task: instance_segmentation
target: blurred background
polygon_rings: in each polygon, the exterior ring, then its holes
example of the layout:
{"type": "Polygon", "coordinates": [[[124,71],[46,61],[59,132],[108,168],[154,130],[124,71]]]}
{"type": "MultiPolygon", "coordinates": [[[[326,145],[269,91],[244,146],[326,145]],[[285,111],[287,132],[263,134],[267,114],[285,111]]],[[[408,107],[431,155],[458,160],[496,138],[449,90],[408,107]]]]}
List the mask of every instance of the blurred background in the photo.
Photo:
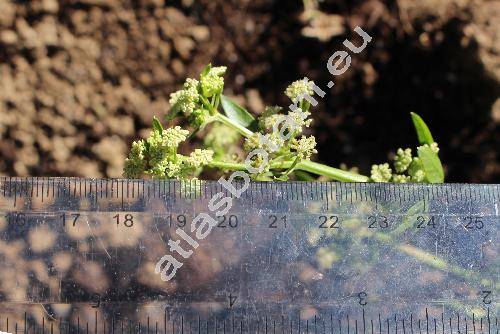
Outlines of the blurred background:
{"type": "Polygon", "coordinates": [[[500,182],[500,1],[496,0],[239,0],[0,0],[0,175],[119,177],[131,141],[148,133],[153,115],[162,116],[168,111],[169,94],[178,89],[187,76],[197,76],[205,64],[227,65],[226,92],[257,114],[267,105],[289,103],[282,92],[291,81],[307,76],[323,88],[332,78],[326,68],[327,58],[342,47],[344,39],[353,37],[353,28],[359,25],[374,38],[361,54],[354,56],[351,68],[343,75],[334,79],[335,85],[314,111],[313,129],[319,143],[317,160],[334,165],[358,166],[362,173],[368,173],[372,163],[382,163],[399,147],[415,147],[417,143],[409,116],[410,110],[421,114],[430,126],[440,147],[449,182],[500,182]]]}

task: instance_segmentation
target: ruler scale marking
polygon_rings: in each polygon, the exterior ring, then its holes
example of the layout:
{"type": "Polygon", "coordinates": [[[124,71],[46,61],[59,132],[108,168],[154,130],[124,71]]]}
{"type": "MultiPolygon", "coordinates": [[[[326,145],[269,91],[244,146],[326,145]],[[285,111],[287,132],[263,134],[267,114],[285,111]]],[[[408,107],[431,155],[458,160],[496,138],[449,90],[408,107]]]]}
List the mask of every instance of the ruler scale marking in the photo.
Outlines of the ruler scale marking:
{"type": "MultiPolygon", "coordinates": [[[[494,293],[488,306],[480,293],[486,289],[477,282],[486,282],[488,288],[498,277],[498,185],[402,185],[323,183],[253,183],[240,199],[220,184],[200,181],[90,180],[71,178],[13,178],[1,177],[0,216],[5,217],[9,228],[0,233],[0,257],[5,244],[23,238],[23,233],[36,233],[41,226],[50,236],[46,250],[18,254],[32,261],[51,261],[61,251],[68,250],[76,265],[62,276],[55,267],[51,277],[61,280],[58,293],[52,295],[51,288],[40,281],[32,286],[29,296],[51,311],[53,302],[71,305],[77,323],[54,312],[59,321],[63,317],[68,333],[80,332],[79,319],[84,317],[84,307],[92,307],[94,291],[99,291],[99,313],[93,309],[94,333],[114,331],[114,314],[118,314],[117,321],[131,320],[129,330],[142,332],[141,321],[148,333],[162,321],[153,311],[168,301],[174,304],[179,326],[172,319],[172,333],[184,331],[184,320],[194,327],[212,315],[200,313],[199,307],[205,305],[223,319],[227,311],[231,316],[231,332],[251,332],[252,323],[245,324],[244,318],[261,310],[275,333],[277,323],[285,331],[285,317],[301,309],[307,332],[309,321],[314,320],[314,332],[326,332],[328,327],[322,313],[330,314],[330,331],[334,332],[333,317],[339,318],[338,333],[342,332],[342,315],[346,316],[348,334],[375,331],[376,311],[382,310],[387,332],[413,332],[412,314],[425,314],[425,328],[418,317],[418,332],[437,331],[437,320],[429,314],[434,304],[442,306],[442,334],[455,332],[452,317],[456,320],[458,333],[476,331],[475,313],[469,325],[467,308],[484,309],[478,323],[482,333],[498,333],[498,308],[494,293]],[[154,263],[169,249],[161,235],[177,238],[163,221],[170,214],[192,213],[181,228],[187,232],[195,215],[208,209],[209,194],[220,191],[237,204],[227,212],[225,228],[216,227],[183,264],[174,280],[177,287],[168,293],[153,293],[170,283],[155,283],[154,263]],[[435,216],[440,233],[435,233],[431,225],[421,229],[411,226],[402,235],[391,235],[389,231],[398,227],[408,210],[418,203],[423,205],[409,217],[435,216]],[[461,285],[479,292],[446,301],[438,289],[445,282],[427,285],[425,276],[433,272],[447,275],[448,289],[461,285]],[[362,307],[342,288],[351,278],[359,290],[368,292],[368,306],[362,307]],[[221,298],[227,290],[243,292],[243,286],[251,290],[237,297],[236,308],[227,309],[221,298]],[[287,216],[287,227],[269,230],[268,215],[287,216]],[[385,215],[391,223],[387,229],[377,223],[371,229],[365,219],[370,214],[380,218],[385,215]],[[339,220],[340,230],[328,230],[334,225],[328,222],[322,228],[317,220],[322,215],[328,218],[333,215],[339,220]],[[424,281],[426,294],[411,293],[417,278],[424,281]],[[95,238],[73,239],[86,231],[86,219],[95,238]],[[197,281],[194,262],[209,279],[197,281]],[[89,267],[102,271],[95,278],[87,279],[89,267]],[[377,262],[371,263],[369,254],[387,254],[377,262]],[[358,269],[372,267],[369,275],[357,275],[358,269]],[[373,290],[369,280],[383,282],[381,288],[373,290]],[[123,281],[128,282],[115,292],[112,283],[123,281]],[[103,247],[111,247],[115,250],[108,260],[103,247]],[[50,245],[53,236],[58,237],[57,248],[50,245]],[[204,290],[190,290],[190,286],[205,286],[204,290]],[[30,204],[37,198],[44,202],[36,206],[30,204]],[[70,223],[75,213],[80,215],[75,224],[70,223]],[[153,247],[164,247],[155,256],[153,247]],[[357,234],[364,229],[368,232],[363,238],[357,234]],[[139,244],[139,253],[130,252],[139,244]],[[117,221],[110,218],[117,214],[121,218],[117,221]],[[157,225],[158,231],[151,228],[151,222],[157,225]],[[450,324],[445,329],[444,315],[450,324]],[[393,298],[399,298],[399,304],[393,304],[393,298]],[[307,316],[313,308],[317,313],[307,316]],[[410,314],[409,325],[405,313],[410,314]],[[85,201],[91,205],[82,208],[85,201]],[[199,261],[209,253],[207,260],[199,261]],[[136,261],[138,257],[148,260],[136,261]]],[[[29,300],[14,301],[7,292],[0,304],[0,320],[7,308],[15,310],[14,315],[30,311],[25,323],[28,332],[46,331],[44,319],[37,324],[29,300]]],[[[164,315],[163,333],[167,334],[166,309],[164,315]]],[[[30,247],[40,248],[26,239],[30,247]]],[[[383,331],[379,315],[379,334],[383,331]]],[[[296,329],[290,317],[291,331],[296,329]]],[[[12,318],[15,324],[24,319],[12,318]]],[[[297,318],[300,333],[301,316],[297,318]]]]}

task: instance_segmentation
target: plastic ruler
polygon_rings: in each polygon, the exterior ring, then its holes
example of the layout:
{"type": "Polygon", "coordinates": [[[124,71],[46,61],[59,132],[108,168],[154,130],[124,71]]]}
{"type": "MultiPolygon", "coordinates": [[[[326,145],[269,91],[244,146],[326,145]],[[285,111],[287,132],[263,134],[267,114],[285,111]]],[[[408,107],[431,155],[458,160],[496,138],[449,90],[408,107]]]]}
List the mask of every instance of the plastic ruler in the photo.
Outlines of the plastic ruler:
{"type": "MultiPolygon", "coordinates": [[[[0,179],[0,331],[11,333],[165,333],[324,333],[343,334],[498,333],[499,302],[500,185],[449,184],[443,185],[282,182],[252,183],[238,198],[219,182],[57,178],[4,178],[0,179]],[[158,260],[169,254],[182,265],[168,282],[155,271],[158,260]],[[217,221],[203,238],[196,237],[200,221],[194,218],[203,213],[217,221]],[[231,203],[230,209],[219,218],[208,203],[215,197],[231,203]],[[171,250],[168,240],[177,241],[182,251],[171,250]]],[[[239,190],[244,183],[233,184],[239,190]]]]}

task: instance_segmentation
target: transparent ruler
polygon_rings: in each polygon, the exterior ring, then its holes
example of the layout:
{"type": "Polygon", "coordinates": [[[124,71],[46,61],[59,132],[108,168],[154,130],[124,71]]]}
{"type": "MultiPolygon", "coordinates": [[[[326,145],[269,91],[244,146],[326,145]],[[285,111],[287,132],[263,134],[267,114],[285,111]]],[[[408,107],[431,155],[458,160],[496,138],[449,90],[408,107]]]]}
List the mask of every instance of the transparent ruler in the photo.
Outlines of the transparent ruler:
{"type": "MultiPolygon", "coordinates": [[[[253,183],[239,195],[217,182],[201,182],[57,178],[0,178],[0,331],[11,333],[162,333],[324,333],[343,334],[498,333],[499,301],[500,185],[415,185],[284,182],[280,183],[253,183]],[[213,203],[232,203],[223,216],[216,217],[213,203]],[[195,218],[204,213],[205,221],[195,218]]],[[[232,184],[240,190],[244,183],[232,184]]]]}

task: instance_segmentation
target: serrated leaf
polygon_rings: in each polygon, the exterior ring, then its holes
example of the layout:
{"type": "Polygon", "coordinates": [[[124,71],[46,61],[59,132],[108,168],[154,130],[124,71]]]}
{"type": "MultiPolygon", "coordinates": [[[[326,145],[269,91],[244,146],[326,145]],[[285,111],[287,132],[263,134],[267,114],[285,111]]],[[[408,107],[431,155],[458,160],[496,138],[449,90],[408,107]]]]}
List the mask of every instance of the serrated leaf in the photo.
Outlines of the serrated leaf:
{"type": "Polygon", "coordinates": [[[225,114],[228,118],[244,127],[248,128],[256,121],[254,117],[245,109],[225,96],[221,94],[221,104],[225,114]]]}
{"type": "Polygon", "coordinates": [[[417,114],[411,111],[411,115],[414,126],[417,133],[419,143],[422,145],[427,144],[431,145],[430,144],[434,143],[434,140],[432,135],[428,127],[421,117],[417,114]]]}
{"type": "Polygon", "coordinates": [[[444,183],[444,171],[440,160],[438,154],[433,151],[430,147],[426,146],[422,146],[418,148],[418,155],[421,161],[424,171],[426,175],[426,178],[429,183],[444,183]]]}
{"type": "Polygon", "coordinates": [[[155,117],[154,116],[153,119],[152,124],[154,131],[161,133],[163,132],[163,127],[160,121],[155,117]]]}

